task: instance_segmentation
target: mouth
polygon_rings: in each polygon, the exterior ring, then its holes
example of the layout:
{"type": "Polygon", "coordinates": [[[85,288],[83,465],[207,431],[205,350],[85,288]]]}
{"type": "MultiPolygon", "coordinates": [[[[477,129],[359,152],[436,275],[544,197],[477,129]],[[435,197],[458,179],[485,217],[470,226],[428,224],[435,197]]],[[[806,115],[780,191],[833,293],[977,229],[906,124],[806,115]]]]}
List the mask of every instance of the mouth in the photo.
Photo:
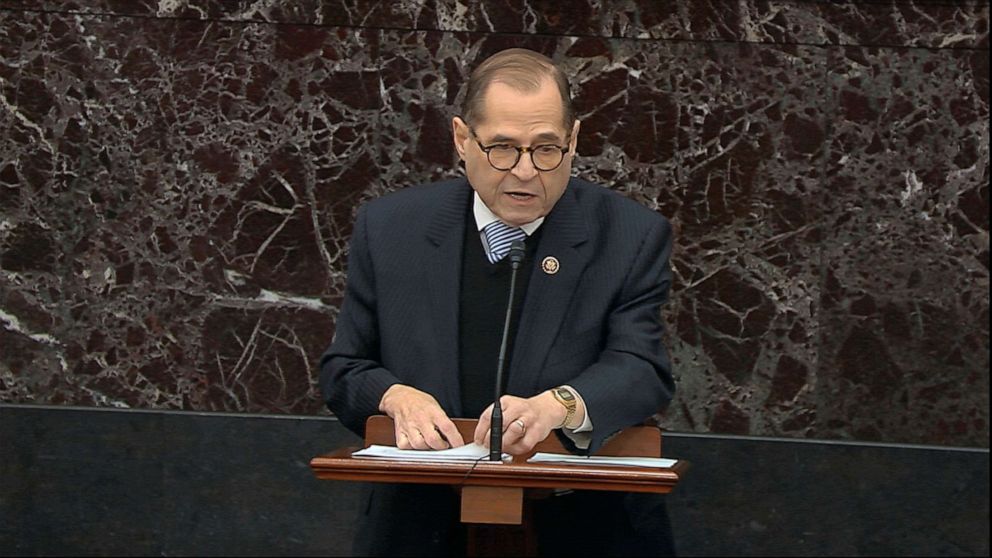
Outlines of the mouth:
{"type": "Polygon", "coordinates": [[[506,195],[517,201],[529,201],[536,198],[537,196],[526,192],[515,191],[511,192],[506,192],[506,195]]]}

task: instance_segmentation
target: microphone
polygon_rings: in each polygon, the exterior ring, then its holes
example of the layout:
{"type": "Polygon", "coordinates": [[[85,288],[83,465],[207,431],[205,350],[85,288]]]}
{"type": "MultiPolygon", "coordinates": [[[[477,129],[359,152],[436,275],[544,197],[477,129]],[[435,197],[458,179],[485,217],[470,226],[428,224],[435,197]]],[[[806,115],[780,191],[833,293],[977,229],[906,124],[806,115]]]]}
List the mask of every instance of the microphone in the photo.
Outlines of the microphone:
{"type": "Polygon", "coordinates": [[[502,448],[503,420],[500,400],[502,393],[502,379],[504,371],[505,357],[512,314],[516,280],[518,270],[525,255],[524,242],[517,240],[512,242],[508,255],[511,266],[511,275],[508,301],[497,365],[494,403],[491,418],[490,451],[489,461],[502,461],[502,448]]]}

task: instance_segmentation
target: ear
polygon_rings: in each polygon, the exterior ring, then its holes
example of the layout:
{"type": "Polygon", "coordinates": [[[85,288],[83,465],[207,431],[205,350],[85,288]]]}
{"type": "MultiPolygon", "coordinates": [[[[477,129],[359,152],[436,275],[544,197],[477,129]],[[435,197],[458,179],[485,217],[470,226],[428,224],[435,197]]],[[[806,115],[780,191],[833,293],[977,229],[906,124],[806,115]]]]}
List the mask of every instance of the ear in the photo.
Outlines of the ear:
{"type": "Polygon", "coordinates": [[[460,117],[456,116],[452,120],[452,129],[454,146],[461,160],[465,161],[465,155],[466,143],[469,139],[470,133],[468,125],[460,117]]]}

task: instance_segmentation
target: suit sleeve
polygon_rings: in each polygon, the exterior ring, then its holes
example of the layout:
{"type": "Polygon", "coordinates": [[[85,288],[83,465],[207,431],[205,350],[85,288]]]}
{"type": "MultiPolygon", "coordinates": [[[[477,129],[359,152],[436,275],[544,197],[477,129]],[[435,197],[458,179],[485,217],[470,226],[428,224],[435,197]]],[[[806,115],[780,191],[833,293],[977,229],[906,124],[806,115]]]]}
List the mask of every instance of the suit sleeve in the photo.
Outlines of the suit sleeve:
{"type": "Polygon", "coordinates": [[[607,316],[607,334],[604,348],[596,362],[568,383],[582,395],[594,426],[589,448],[581,451],[565,436],[560,436],[563,443],[573,451],[592,454],[611,436],[625,428],[638,424],[663,408],[671,401],[675,388],[669,355],[662,342],[664,328],[661,316],[661,307],[667,301],[672,279],[669,261],[672,249],[671,227],[667,220],[660,219],[645,237],[625,277],[620,295],[607,316]]]}
{"type": "Polygon", "coordinates": [[[363,206],[358,213],[350,245],[346,293],[337,319],[334,340],[322,356],[320,363],[320,383],[323,396],[328,407],[346,427],[364,437],[365,420],[371,415],[379,414],[378,405],[385,390],[400,381],[380,363],[380,346],[374,266],[369,245],[367,206],[363,206]]]}

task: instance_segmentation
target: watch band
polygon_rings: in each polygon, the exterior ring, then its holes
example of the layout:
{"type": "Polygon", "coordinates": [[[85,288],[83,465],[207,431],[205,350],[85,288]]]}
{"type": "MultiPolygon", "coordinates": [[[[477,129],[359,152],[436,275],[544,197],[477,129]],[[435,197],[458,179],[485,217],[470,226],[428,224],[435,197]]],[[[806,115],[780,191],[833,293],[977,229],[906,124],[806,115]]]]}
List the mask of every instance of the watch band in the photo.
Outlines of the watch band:
{"type": "Polygon", "coordinates": [[[564,428],[570,423],[576,412],[577,406],[577,402],[575,397],[571,390],[563,386],[555,387],[551,391],[556,400],[566,408],[566,414],[562,423],[558,428],[564,428]]]}

